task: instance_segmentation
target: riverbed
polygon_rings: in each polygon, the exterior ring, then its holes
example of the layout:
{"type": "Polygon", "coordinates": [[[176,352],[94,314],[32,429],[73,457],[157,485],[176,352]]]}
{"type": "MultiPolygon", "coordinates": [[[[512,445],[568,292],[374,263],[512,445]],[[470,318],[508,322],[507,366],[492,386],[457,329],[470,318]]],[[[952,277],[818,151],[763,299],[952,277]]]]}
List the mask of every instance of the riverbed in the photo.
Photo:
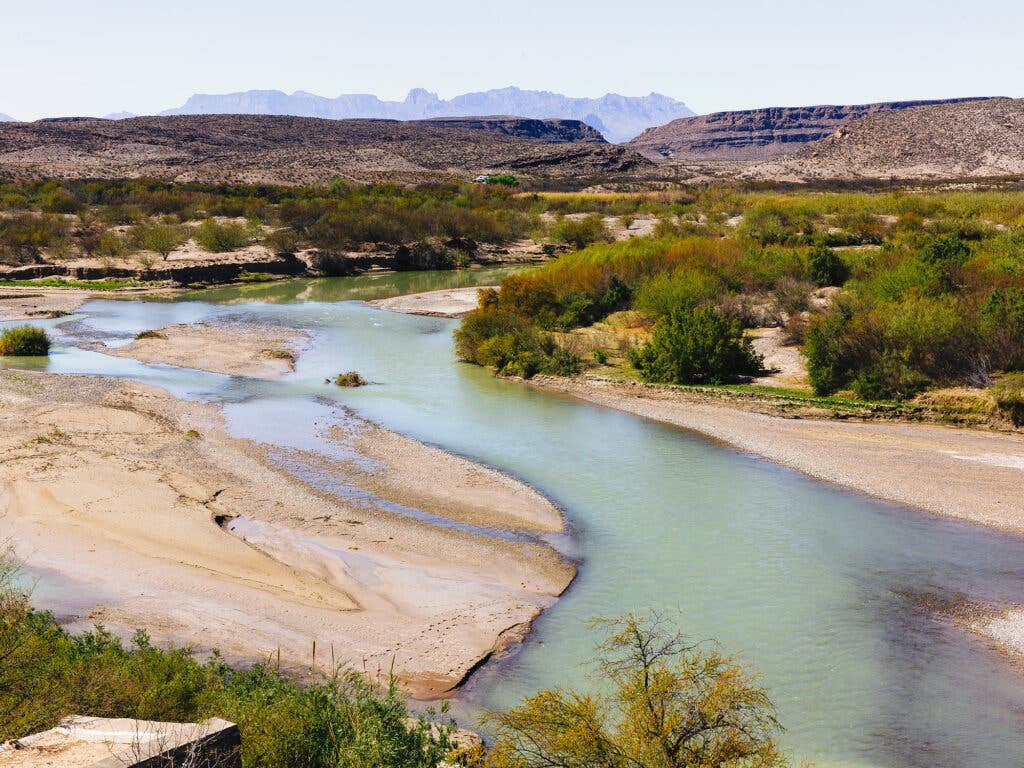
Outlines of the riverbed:
{"type": "Polygon", "coordinates": [[[564,510],[571,531],[553,543],[581,564],[571,590],[541,617],[524,646],[479,671],[460,695],[455,710],[468,715],[487,707],[509,705],[542,687],[590,684],[585,666],[594,639],[585,626],[587,619],[655,608],[670,613],[694,641],[719,642],[761,673],[787,729],[783,742],[798,759],[825,766],[1017,768],[1024,754],[1024,678],[984,642],[927,613],[919,595],[960,596],[985,602],[1019,603],[1024,592],[1024,539],[852,494],[681,430],[491,377],[487,371],[455,362],[450,334],[458,321],[392,314],[361,302],[403,292],[455,286],[453,279],[492,283],[497,274],[422,274],[300,281],[202,291],[165,301],[92,301],[70,318],[40,322],[58,333],[56,350],[44,367],[49,371],[119,376],[161,386],[177,396],[223,403],[230,433],[286,448],[325,450],[319,426],[336,417],[338,405],[391,429],[501,469],[540,489],[564,510]],[[86,342],[124,343],[140,331],[175,324],[227,320],[277,324],[303,330],[311,339],[292,373],[275,382],[214,376],[166,366],[153,366],[77,348],[86,342]],[[373,384],[353,391],[324,386],[324,378],[355,369],[373,384]]]}

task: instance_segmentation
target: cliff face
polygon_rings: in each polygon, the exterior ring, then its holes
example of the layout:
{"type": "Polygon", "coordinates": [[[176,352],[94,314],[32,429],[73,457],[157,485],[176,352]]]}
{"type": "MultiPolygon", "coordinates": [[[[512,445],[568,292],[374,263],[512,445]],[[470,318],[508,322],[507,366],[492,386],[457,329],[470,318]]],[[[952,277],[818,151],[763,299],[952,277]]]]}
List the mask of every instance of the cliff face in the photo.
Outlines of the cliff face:
{"type": "Polygon", "coordinates": [[[1024,175],[1024,99],[987,99],[977,101],[941,104],[872,114],[840,128],[823,140],[802,147],[791,155],[749,166],[742,174],[750,178],[800,180],[973,179],[1024,175]]]}
{"type": "Polygon", "coordinates": [[[967,102],[975,99],[953,99],[934,101],[909,101],[855,105],[825,105],[801,107],[771,108],[719,113],[677,120],[666,125],[649,129],[628,144],[649,159],[661,162],[707,160],[768,160],[792,153],[804,145],[830,136],[842,125],[870,115],[930,105],[967,102]]]}
{"type": "Polygon", "coordinates": [[[574,143],[578,142],[603,144],[607,143],[600,132],[586,123],[578,120],[548,119],[544,120],[497,116],[499,117],[456,117],[434,118],[430,122],[453,127],[484,131],[522,138],[539,140],[551,143],[574,143]]]}

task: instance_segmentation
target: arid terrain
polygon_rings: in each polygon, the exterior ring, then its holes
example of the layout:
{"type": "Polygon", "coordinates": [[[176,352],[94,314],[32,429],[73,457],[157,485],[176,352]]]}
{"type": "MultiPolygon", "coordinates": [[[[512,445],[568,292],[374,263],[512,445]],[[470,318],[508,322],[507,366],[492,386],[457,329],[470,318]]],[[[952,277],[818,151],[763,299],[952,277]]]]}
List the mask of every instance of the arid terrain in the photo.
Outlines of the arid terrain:
{"type": "Polygon", "coordinates": [[[495,171],[510,171],[536,178],[600,177],[641,173],[652,164],[629,148],[596,141],[591,129],[573,121],[561,121],[536,131],[536,121],[522,121],[523,131],[512,128],[515,121],[444,121],[336,120],[262,115],[192,115],[127,119],[119,121],[72,119],[0,124],[0,174],[24,177],[89,178],[155,177],[163,180],[292,184],[323,184],[339,179],[364,182],[400,180],[418,183],[468,177],[495,171]],[[542,138],[521,137],[535,131],[542,138]]]}

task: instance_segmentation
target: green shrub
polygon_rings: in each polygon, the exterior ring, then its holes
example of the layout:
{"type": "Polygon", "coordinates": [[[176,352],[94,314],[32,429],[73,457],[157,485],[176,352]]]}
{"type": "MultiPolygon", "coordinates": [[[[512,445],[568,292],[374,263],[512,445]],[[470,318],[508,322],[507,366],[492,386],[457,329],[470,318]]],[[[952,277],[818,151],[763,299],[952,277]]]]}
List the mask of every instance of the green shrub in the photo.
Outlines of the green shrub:
{"type": "Polygon", "coordinates": [[[244,283],[258,283],[271,282],[276,279],[274,275],[266,272],[252,272],[245,270],[240,270],[238,277],[238,281],[244,283]]]}
{"type": "Polygon", "coordinates": [[[369,383],[356,371],[350,371],[345,373],[340,374],[336,377],[334,382],[337,386],[342,387],[351,388],[364,386],[369,383]]]}
{"type": "Polygon", "coordinates": [[[139,631],[128,646],[103,628],[73,636],[62,628],[50,614],[34,611],[23,593],[13,587],[14,568],[0,556],[0,716],[0,742],[54,726],[65,716],[85,712],[98,717],[122,717],[175,722],[191,722],[218,716],[237,723],[242,736],[241,759],[245,768],[435,768],[452,749],[452,725],[412,717],[394,682],[381,688],[356,672],[341,668],[309,684],[298,683],[261,664],[243,672],[229,667],[216,656],[207,663],[199,663],[188,648],[158,649],[139,631]]]}
{"type": "Polygon", "coordinates": [[[206,251],[212,253],[230,252],[245,247],[250,244],[252,240],[249,229],[245,224],[234,222],[218,223],[215,219],[207,218],[195,229],[194,236],[197,243],[206,251]]]}
{"type": "Polygon", "coordinates": [[[727,320],[709,307],[692,310],[678,310],[659,320],[655,327],[651,340],[630,355],[631,361],[646,381],[677,384],[698,383],[718,384],[757,374],[761,371],[763,360],[753,349],[751,341],[744,337],[740,322],[727,320]]]}
{"type": "Polygon", "coordinates": [[[493,185],[499,185],[509,187],[515,187],[519,186],[519,180],[513,174],[497,174],[488,177],[486,183],[493,185]]]}
{"type": "Polygon", "coordinates": [[[991,389],[998,408],[1009,417],[1014,425],[1018,427],[1024,426],[1024,373],[1014,373],[1006,376],[991,389]]]}
{"type": "Polygon", "coordinates": [[[131,231],[129,237],[131,243],[140,249],[157,253],[165,260],[177,248],[186,241],[186,234],[182,227],[171,224],[152,222],[144,222],[134,226],[131,231]]]}
{"type": "Polygon", "coordinates": [[[659,274],[642,284],[636,293],[634,307],[655,318],[664,317],[674,311],[691,309],[716,300],[727,290],[727,286],[719,276],[705,270],[680,268],[674,271],[659,274]]]}
{"type": "Polygon", "coordinates": [[[1024,289],[1020,288],[995,289],[989,295],[981,311],[980,320],[980,331],[984,341],[985,350],[993,367],[998,370],[1010,371],[1024,369],[1024,289]]]}
{"type": "Polygon", "coordinates": [[[579,219],[563,218],[554,226],[554,237],[558,240],[570,245],[578,250],[597,242],[608,242],[611,238],[602,218],[598,213],[579,219]]]}
{"type": "Polygon", "coordinates": [[[823,246],[816,246],[808,253],[808,275],[811,281],[820,286],[841,286],[849,276],[849,269],[840,257],[830,248],[823,246]]]}
{"type": "Polygon", "coordinates": [[[885,349],[879,354],[865,367],[861,368],[852,383],[853,390],[862,398],[869,400],[901,400],[912,397],[925,389],[929,383],[929,378],[910,364],[910,353],[906,350],[885,349]]]}
{"type": "Polygon", "coordinates": [[[50,345],[50,340],[45,330],[28,325],[4,329],[0,334],[0,356],[44,356],[49,353],[50,345]]]}

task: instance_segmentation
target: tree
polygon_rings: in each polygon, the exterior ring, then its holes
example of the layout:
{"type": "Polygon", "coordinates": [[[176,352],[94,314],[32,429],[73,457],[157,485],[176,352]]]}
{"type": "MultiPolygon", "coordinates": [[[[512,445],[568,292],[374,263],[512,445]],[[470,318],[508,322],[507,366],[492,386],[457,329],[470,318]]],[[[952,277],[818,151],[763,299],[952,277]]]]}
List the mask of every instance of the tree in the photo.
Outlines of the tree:
{"type": "Polygon", "coordinates": [[[139,224],[134,235],[139,247],[159,254],[163,260],[166,260],[171,252],[185,241],[185,237],[181,228],[175,225],[158,223],[139,224]]]}
{"type": "Polygon", "coordinates": [[[756,375],[762,368],[763,358],[754,351],[751,341],[744,336],[739,320],[729,321],[709,306],[696,309],[677,309],[657,322],[651,340],[640,349],[631,353],[631,361],[646,381],[678,384],[691,383],[707,383],[718,384],[749,375],[756,375]]]}
{"type": "Polygon", "coordinates": [[[594,669],[610,688],[609,693],[586,694],[560,689],[542,691],[506,713],[489,713],[484,720],[496,733],[495,744],[486,761],[491,768],[779,768],[789,764],[774,742],[781,729],[768,694],[749,673],[718,651],[705,651],[688,644],[657,615],[648,620],[631,614],[620,619],[597,621],[609,633],[599,645],[594,669]]]}

